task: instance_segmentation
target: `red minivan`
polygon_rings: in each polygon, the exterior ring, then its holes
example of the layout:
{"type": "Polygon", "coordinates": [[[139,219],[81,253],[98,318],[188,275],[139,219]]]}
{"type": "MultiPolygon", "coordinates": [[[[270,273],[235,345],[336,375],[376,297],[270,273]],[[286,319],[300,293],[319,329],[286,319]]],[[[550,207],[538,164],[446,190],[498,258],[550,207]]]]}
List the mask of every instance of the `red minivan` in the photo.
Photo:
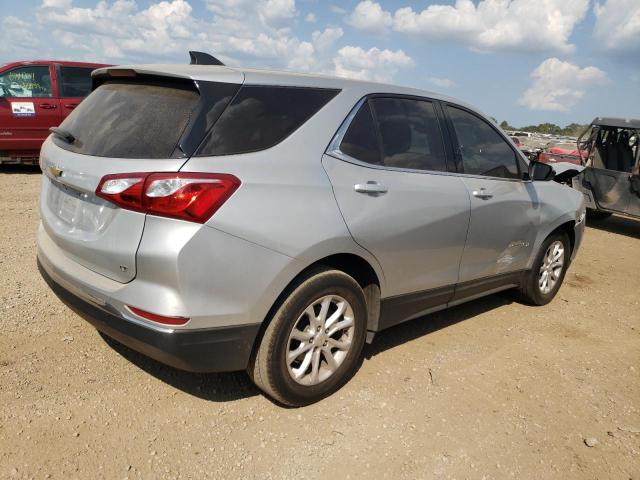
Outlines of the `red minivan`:
{"type": "Polygon", "coordinates": [[[103,64],[44,60],[16,62],[0,66],[0,163],[37,163],[41,144],[49,134],[49,128],[60,124],[64,119],[91,91],[91,71],[108,65],[103,64]]]}

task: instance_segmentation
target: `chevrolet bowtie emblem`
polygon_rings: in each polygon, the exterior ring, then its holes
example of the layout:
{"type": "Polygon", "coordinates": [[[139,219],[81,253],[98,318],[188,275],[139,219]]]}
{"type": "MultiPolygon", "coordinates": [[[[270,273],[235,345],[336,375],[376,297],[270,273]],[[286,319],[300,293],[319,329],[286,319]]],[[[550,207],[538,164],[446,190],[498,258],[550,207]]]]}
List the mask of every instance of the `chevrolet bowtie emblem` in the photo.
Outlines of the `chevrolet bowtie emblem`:
{"type": "Polygon", "coordinates": [[[50,172],[52,176],[57,178],[62,176],[63,172],[64,171],[60,169],[55,166],[51,165],[49,168],[49,172],[50,172]]]}

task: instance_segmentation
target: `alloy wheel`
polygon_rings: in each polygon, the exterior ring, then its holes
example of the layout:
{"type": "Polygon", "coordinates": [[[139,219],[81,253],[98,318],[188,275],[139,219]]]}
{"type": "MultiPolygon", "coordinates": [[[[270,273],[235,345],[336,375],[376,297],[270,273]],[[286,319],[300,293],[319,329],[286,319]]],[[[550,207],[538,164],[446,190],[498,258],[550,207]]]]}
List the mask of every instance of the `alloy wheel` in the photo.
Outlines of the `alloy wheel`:
{"type": "Polygon", "coordinates": [[[565,251],[563,243],[560,241],[555,241],[550,244],[543,258],[543,262],[539,274],[538,286],[542,294],[547,294],[553,290],[560,278],[564,265],[564,257],[565,251]]]}
{"type": "Polygon", "coordinates": [[[293,380],[300,384],[308,386],[316,385],[324,381],[334,373],[346,358],[354,340],[354,314],[351,305],[342,297],[335,295],[326,295],[312,302],[297,319],[290,333],[287,345],[286,358],[287,369],[293,380]]]}

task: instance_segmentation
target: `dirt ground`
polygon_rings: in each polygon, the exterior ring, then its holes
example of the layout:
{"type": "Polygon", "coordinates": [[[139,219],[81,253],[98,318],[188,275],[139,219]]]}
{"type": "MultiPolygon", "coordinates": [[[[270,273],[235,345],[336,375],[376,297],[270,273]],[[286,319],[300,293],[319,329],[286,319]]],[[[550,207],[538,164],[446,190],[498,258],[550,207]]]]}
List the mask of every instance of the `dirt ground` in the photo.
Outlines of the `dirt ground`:
{"type": "Polygon", "coordinates": [[[0,167],[0,300],[0,478],[392,478],[470,478],[640,479],[640,222],[616,217],[588,227],[582,249],[556,299],[547,307],[535,308],[516,304],[508,293],[495,295],[396,327],[377,336],[356,376],[340,392],[318,404],[303,409],[284,409],[264,398],[242,374],[195,375],[168,368],[101,337],[92,327],[63,306],[41,281],[35,265],[35,233],[38,221],[37,201],[40,179],[37,169],[0,167]]]}

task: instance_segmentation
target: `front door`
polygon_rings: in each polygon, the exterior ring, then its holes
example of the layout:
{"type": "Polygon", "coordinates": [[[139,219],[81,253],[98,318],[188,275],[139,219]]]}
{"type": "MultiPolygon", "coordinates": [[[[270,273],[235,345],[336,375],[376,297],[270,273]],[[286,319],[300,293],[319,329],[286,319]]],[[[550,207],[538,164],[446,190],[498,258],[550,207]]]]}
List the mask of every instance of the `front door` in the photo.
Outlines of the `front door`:
{"type": "Polygon", "coordinates": [[[47,65],[28,65],[14,68],[5,72],[0,73],[0,152],[11,154],[26,152],[37,154],[44,140],[49,134],[49,128],[60,124],[61,118],[59,99],[55,98],[52,86],[52,68],[47,65]]]}
{"type": "Polygon", "coordinates": [[[523,181],[522,164],[513,148],[497,130],[485,120],[465,109],[448,104],[446,110],[452,126],[458,170],[471,198],[471,213],[467,241],[460,267],[460,285],[456,292],[456,298],[467,296],[480,287],[487,289],[493,281],[499,288],[501,279],[525,269],[531,254],[540,218],[534,182],[523,181]]]}
{"type": "Polygon", "coordinates": [[[458,268],[465,242],[469,217],[469,197],[462,179],[448,173],[442,131],[432,102],[413,98],[389,97],[377,97],[364,101],[338,146],[333,143],[323,160],[323,164],[331,180],[339,207],[356,242],[371,252],[381,264],[386,282],[385,297],[394,297],[401,305],[406,301],[397,317],[385,320],[385,327],[399,322],[437,305],[445,304],[453,294],[453,288],[458,279],[458,268]]]}

